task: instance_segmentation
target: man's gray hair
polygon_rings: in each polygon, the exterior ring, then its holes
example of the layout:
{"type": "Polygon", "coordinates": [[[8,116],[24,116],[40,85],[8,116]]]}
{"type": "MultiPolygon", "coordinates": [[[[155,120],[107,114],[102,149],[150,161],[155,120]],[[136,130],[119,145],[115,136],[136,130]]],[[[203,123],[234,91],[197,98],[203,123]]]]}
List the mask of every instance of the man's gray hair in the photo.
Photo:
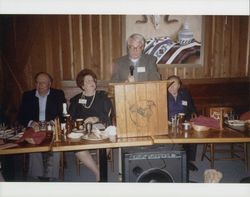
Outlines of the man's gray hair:
{"type": "Polygon", "coordinates": [[[128,37],[127,44],[130,40],[134,40],[138,42],[143,46],[145,45],[145,39],[141,34],[135,33],[131,35],[128,37]]]}

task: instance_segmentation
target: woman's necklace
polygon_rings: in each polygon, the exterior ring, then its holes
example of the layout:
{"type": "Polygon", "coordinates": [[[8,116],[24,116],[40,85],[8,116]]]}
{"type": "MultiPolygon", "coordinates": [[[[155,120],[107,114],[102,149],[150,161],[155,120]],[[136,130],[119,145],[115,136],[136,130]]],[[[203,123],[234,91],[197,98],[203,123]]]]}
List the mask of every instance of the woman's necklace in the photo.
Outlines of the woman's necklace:
{"type": "Polygon", "coordinates": [[[95,91],[91,101],[88,107],[87,104],[87,99],[86,99],[83,91],[82,94],[81,99],[86,100],[86,102],[82,104],[84,108],[89,109],[92,105],[94,101],[95,97],[96,91],[95,91]]]}

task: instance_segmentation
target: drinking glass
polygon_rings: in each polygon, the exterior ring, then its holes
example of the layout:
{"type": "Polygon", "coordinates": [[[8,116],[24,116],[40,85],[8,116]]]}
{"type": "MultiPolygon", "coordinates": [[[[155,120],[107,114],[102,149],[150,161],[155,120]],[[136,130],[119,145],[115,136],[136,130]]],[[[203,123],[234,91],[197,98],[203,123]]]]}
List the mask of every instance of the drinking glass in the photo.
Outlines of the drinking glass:
{"type": "Polygon", "coordinates": [[[177,116],[175,114],[175,116],[171,118],[171,125],[174,129],[177,125],[177,116]]]}
{"type": "Polygon", "coordinates": [[[47,125],[46,121],[40,121],[39,123],[39,127],[40,131],[46,131],[47,129],[47,125]]]}

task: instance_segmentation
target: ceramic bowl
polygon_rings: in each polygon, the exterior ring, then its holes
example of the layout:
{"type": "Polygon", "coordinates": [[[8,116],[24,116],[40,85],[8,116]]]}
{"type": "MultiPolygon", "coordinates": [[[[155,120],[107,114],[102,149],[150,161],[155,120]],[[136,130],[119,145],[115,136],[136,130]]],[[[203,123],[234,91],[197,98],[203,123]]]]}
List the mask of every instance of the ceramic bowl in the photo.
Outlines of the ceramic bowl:
{"type": "Polygon", "coordinates": [[[206,131],[210,129],[209,127],[204,126],[200,125],[192,124],[193,129],[196,131],[206,131]]]}

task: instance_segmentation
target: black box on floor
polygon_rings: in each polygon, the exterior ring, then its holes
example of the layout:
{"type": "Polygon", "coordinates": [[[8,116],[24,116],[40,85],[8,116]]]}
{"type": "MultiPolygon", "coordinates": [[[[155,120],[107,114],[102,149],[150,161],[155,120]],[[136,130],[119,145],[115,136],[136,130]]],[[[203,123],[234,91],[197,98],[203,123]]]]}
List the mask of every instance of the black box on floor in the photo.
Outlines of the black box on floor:
{"type": "Polygon", "coordinates": [[[155,146],[126,148],[122,148],[122,164],[123,182],[175,182],[180,183],[188,181],[186,153],[181,147],[165,145],[159,145],[155,146]]]}

